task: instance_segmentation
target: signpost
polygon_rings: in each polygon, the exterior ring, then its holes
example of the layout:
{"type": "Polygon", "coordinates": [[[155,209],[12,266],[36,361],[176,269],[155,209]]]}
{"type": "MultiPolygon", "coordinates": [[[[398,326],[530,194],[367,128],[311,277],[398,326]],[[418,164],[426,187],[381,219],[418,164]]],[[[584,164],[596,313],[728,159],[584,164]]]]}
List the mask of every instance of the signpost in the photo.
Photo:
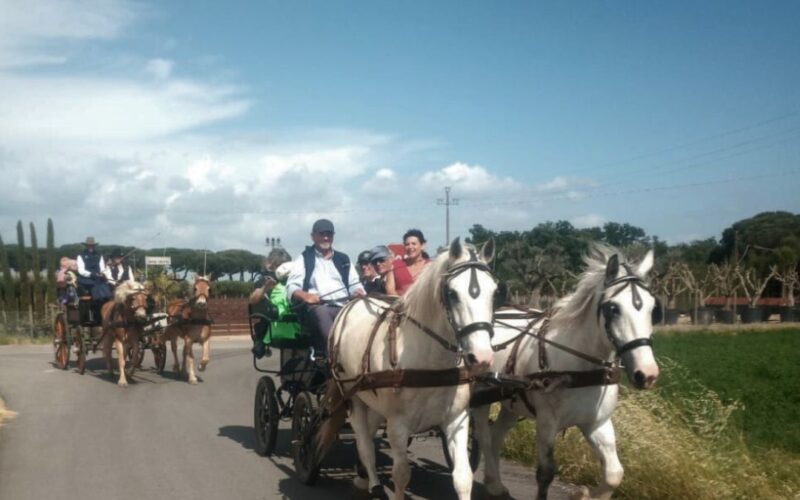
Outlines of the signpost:
{"type": "Polygon", "coordinates": [[[145,280],[148,276],[148,266],[162,266],[164,267],[171,266],[171,256],[145,256],[145,280]]]}

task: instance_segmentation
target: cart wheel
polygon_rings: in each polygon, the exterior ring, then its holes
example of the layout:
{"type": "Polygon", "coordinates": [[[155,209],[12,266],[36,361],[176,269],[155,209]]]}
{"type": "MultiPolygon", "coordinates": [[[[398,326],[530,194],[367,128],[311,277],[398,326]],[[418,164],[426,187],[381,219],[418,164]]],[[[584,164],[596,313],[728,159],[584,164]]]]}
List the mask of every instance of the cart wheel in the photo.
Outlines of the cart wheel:
{"type": "Polygon", "coordinates": [[[318,403],[314,395],[308,392],[302,392],[295,398],[292,425],[292,451],[295,470],[298,477],[304,484],[311,485],[316,482],[319,472],[319,461],[317,456],[315,438],[316,432],[319,426],[319,414],[318,403]]]}
{"type": "Polygon", "coordinates": [[[56,365],[61,369],[65,369],[68,367],[70,355],[70,346],[68,342],[67,328],[63,312],[56,316],[54,323],[54,352],[56,365]]]}
{"type": "Polygon", "coordinates": [[[82,329],[78,326],[74,331],[75,345],[77,349],[77,361],[76,359],[77,366],[76,366],[78,373],[82,375],[85,373],[86,357],[86,347],[84,342],[83,333],[82,329]]]}
{"type": "Polygon", "coordinates": [[[167,355],[166,346],[162,344],[158,344],[153,346],[152,350],[154,357],[155,365],[157,370],[159,374],[163,373],[165,367],[166,359],[167,355]]]}
{"type": "MultiPolygon", "coordinates": [[[[480,460],[480,453],[479,444],[474,432],[474,427],[472,417],[470,417],[468,432],[468,440],[467,444],[468,450],[468,455],[470,467],[473,472],[477,470],[480,460]]],[[[449,452],[445,435],[441,432],[441,438],[445,462],[449,470],[453,471],[453,462],[449,452]]]]}
{"type": "Polygon", "coordinates": [[[254,412],[254,424],[256,436],[256,442],[255,451],[262,456],[270,456],[273,452],[276,445],[279,420],[278,407],[275,392],[275,386],[273,380],[268,376],[262,376],[258,383],[255,395],[254,412]]]}

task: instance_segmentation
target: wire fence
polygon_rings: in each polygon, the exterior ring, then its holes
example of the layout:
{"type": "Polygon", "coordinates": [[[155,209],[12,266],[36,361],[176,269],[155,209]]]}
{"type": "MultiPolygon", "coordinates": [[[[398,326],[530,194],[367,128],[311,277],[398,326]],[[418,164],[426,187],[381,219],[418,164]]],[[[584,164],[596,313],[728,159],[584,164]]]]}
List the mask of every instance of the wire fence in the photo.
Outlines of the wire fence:
{"type": "Polygon", "coordinates": [[[16,310],[0,310],[0,335],[8,335],[33,339],[48,337],[52,337],[53,325],[55,317],[58,311],[55,307],[48,307],[44,312],[30,310],[26,311],[16,310]]]}

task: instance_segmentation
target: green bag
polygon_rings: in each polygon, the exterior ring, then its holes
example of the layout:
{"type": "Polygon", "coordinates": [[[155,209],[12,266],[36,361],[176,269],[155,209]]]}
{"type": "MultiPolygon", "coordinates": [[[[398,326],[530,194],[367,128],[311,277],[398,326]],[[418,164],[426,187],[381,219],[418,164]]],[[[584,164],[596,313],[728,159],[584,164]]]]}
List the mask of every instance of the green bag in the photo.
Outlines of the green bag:
{"type": "Polygon", "coordinates": [[[278,312],[278,320],[270,322],[263,340],[265,345],[279,344],[285,341],[295,341],[300,335],[301,327],[294,312],[291,308],[285,293],[285,286],[282,284],[277,284],[270,293],[269,300],[278,312]]]}

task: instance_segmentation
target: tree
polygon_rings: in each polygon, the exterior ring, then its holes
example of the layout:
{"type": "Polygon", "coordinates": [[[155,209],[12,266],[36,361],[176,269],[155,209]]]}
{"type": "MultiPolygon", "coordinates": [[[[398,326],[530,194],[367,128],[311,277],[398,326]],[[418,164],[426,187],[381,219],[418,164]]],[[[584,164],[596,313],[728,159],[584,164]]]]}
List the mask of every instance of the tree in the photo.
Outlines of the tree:
{"type": "Polygon", "coordinates": [[[32,306],[35,311],[44,312],[45,306],[40,287],[41,277],[41,262],[39,253],[37,237],[34,224],[30,221],[29,225],[31,244],[31,267],[32,275],[31,288],[32,306]]]}
{"type": "Polygon", "coordinates": [[[2,272],[3,278],[1,292],[3,307],[3,313],[5,317],[5,311],[17,309],[16,298],[14,282],[9,265],[8,253],[1,236],[0,237],[0,272],[2,272]]]}
{"type": "Polygon", "coordinates": [[[18,220],[17,229],[17,237],[18,241],[17,254],[17,270],[19,278],[19,307],[21,311],[27,311],[31,304],[31,297],[26,260],[24,235],[22,222],[18,220]]]}
{"type": "Polygon", "coordinates": [[[56,256],[54,242],[54,231],[52,219],[48,218],[47,225],[47,232],[46,265],[47,273],[46,302],[49,304],[55,302],[55,283],[56,261],[56,256]]]}

